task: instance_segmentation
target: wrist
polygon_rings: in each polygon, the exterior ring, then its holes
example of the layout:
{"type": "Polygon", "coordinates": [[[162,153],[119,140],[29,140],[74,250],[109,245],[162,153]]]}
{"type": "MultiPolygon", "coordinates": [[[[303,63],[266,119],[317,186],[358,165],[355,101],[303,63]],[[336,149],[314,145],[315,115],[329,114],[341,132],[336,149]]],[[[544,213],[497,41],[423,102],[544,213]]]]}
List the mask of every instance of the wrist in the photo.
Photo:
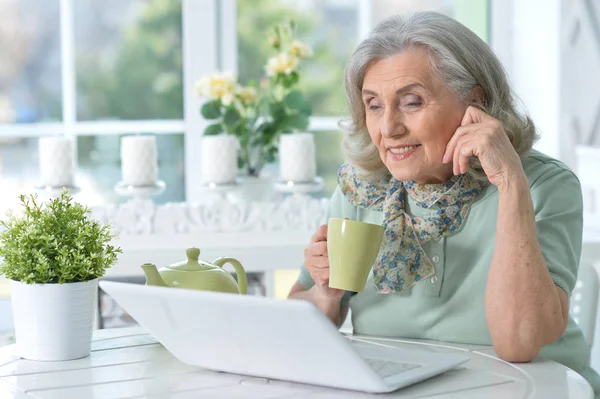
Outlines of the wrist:
{"type": "Polygon", "coordinates": [[[328,287],[320,287],[316,284],[313,288],[313,302],[323,309],[328,308],[338,308],[344,293],[342,290],[332,289],[328,287]]]}
{"type": "Polygon", "coordinates": [[[498,191],[500,195],[505,197],[512,196],[520,196],[526,193],[529,193],[529,183],[527,177],[524,172],[513,175],[507,178],[503,184],[497,186],[498,191]]]}

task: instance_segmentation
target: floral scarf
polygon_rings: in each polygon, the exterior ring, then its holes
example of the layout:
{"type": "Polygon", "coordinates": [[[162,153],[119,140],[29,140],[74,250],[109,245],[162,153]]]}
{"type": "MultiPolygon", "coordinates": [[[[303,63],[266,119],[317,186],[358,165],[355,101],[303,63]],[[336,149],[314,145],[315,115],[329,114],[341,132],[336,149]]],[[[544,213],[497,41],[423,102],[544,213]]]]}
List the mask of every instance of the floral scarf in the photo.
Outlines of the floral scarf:
{"type": "Polygon", "coordinates": [[[430,240],[436,240],[458,231],[466,218],[473,200],[487,183],[476,180],[469,175],[455,176],[445,184],[430,184],[424,185],[413,182],[403,182],[393,179],[383,179],[377,182],[368,181],[360,177],[352,165],[344,164],[338,172],[338,183],[347,200],[355,206],[384,212],[383,225],[385,229],[382,245],[377,259],[373,267],[374,281],[377,291],[382,294],[402,291],[411,287],[419,281],[432,276],[435,272],[434,266],[423,249],[422,244],[430,240]],[[427,209],[438,203],[439,208],[434,215],[428,218],[412,217],[405,212],[406,192],[416,201],[419,207],[427,209]]]}

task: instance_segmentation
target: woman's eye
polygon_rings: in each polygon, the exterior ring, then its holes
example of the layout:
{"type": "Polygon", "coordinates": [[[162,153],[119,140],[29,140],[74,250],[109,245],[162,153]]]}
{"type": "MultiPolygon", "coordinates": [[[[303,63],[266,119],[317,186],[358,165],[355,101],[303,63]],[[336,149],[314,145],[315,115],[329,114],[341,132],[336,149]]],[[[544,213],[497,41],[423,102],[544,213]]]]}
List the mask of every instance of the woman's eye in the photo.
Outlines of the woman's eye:
{"type": "Polygon", "coordinates": [[[380,104],[376,101],[372,100],[367,103],[367,108],[370,110],[377,110],[381,108],[380,104]]]}
{"type": "Polygon", "coordinates": [[[423,104],[422,100],[418,97],[414,96],[411,96],[407,98],[402,102],[402,106],[410,107],[414,108],[415,107],[419,107],[423,104]]]}

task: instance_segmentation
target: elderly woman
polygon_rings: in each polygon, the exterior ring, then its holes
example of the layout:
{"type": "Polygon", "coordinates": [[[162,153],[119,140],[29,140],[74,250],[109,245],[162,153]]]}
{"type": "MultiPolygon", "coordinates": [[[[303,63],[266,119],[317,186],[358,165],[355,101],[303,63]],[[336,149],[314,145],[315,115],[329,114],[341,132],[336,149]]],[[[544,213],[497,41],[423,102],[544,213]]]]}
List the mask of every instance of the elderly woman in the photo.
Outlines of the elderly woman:
{"type": "Polygon", "coordinates": [[[539,354],[561,363],[584,375],[600,396],[600,378],[589,366],[590,349],[580,330],[568,313],[568,300],[576,281],[582,236],[582,201],[579,180],[564,164],[531,149],[536,135],[532,121],[518,111],[503,68],[491,49],[471,31],[451,18],[432,12],[424,12],[405,17],[392,17],[380,23],[352,54],[346,69],[345,84],[351,116],[344,138],[344,150],[349,163],[339,169],[338,187],[330,202],[329,216],[382,224],[385,228],[383,244],[364,292],[350,293],[330,288],[325,225],[318,228],[305,252],[305,263],[289,297],[311,301],[340,327],[350,308],[354,333],[375,336],[406,337],[491,345],[502,359],[512,362],[528,362],[539,354]]]}

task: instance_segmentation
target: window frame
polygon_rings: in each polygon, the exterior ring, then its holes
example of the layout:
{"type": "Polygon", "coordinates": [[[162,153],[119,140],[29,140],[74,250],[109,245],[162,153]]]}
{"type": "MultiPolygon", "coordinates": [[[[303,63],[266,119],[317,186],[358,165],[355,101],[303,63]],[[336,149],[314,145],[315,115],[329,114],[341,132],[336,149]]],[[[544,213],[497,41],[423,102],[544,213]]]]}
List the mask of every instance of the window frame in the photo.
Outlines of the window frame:
{"type": "MultiPolygon", "coordinates": [[[[62,134],[75,137],[82,135],[112,135],[129,133],[174,134],[184,133],[184,143],[185,165],[184,170],[186,201],[193,202],[201,200],[202,196],[197,178],[201,173],[201,160],[197,155],[200,149],[202,133],[207,123],[201,116],[199,112],[202,100],[196,95],[193,89],[196,80],[202,75],[219,70],[237,72],[238,51],[237,46],[237,0],[182,0],[183,84],[184,118],[170,120],[156,119],[125,121],[78,121],[76,109],[77,99],[74,24],[74,0],[58,0],[60,4],[60,24],[62,99],[62,121],[25,124],[0,124],[0,137],[14,138],[37,137],[62,134]],[[215,40],[203,40],[210,36],[215,40]]],[[[511,2],[488,0],[491,15],[489,29],[493,47],[507,53],[507,39],[505,35],[494,34],[494,27],[502,26],[510,13],[510,6],[501,6],[511,2]],[[502,23],[495,23],[494,16],[501,18],[502,23]],[[499,46],[494,43],[499,37],[502,41],[499,46]]],[[[358,40],[364,38],[371,28],[371,7],[373,0],[357,0],[356,5],[359,17],[358,24],[358,40]]],[[[340,116],[311,116],[309,130],[316,132],[337,130],[340,116]]]]}

